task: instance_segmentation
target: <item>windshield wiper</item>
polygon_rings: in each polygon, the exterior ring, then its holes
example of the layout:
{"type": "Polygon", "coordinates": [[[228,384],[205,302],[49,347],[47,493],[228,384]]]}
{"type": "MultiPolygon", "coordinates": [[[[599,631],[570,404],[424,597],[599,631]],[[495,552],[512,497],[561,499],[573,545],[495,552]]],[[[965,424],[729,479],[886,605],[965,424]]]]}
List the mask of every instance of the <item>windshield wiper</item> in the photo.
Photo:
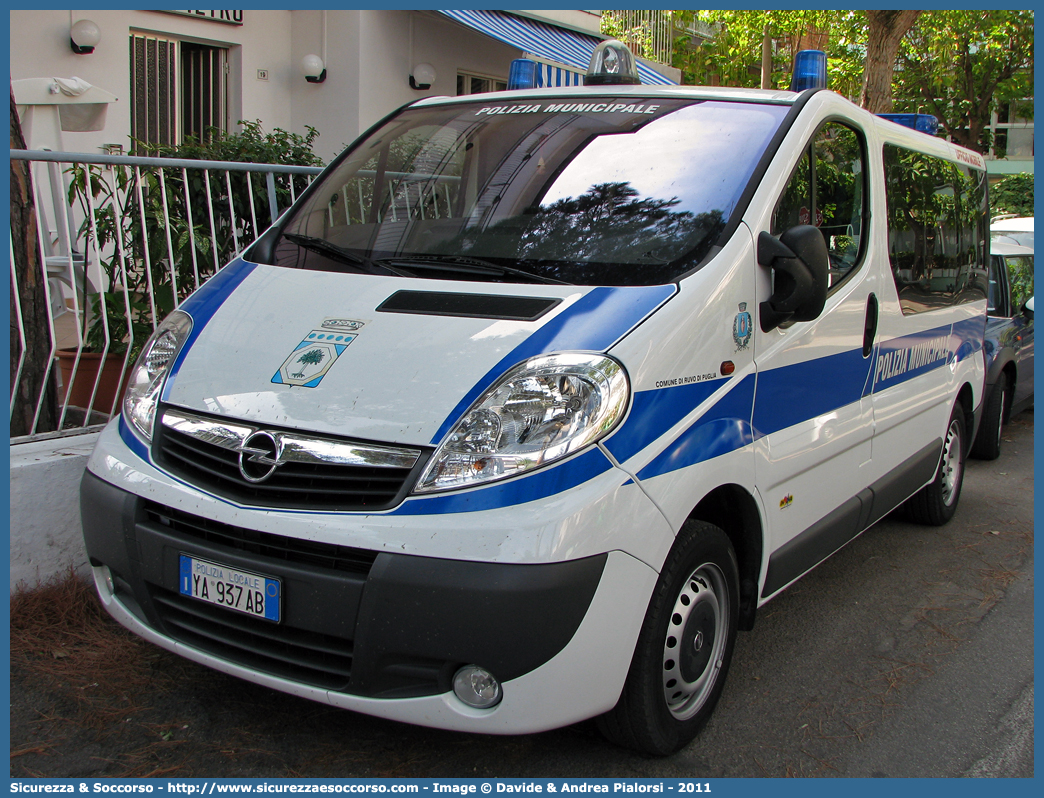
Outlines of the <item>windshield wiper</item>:
{"type": "Polygon", "coordinates": [[[305,249],[325,255],[333,260],[358,266],[371,267],[376,266],[398,276],[404,277],[410,276],[382,262],[354,254],[335,245],[321,238],[293,233],[282,233],[283,237],[305,249]]]}
{"type": "Polygon", "coordinates": [[[498,277],[509,275],[522,277],[529,281],[551,284],[571,285],[565,281],[512,267],[502,266],[477,258],[466,256],[444,255],[411,255],[384,259],[376,261],[379,265],[393,264],[400,265],[411,270],[441,271],[467,275],[498,277]]]}

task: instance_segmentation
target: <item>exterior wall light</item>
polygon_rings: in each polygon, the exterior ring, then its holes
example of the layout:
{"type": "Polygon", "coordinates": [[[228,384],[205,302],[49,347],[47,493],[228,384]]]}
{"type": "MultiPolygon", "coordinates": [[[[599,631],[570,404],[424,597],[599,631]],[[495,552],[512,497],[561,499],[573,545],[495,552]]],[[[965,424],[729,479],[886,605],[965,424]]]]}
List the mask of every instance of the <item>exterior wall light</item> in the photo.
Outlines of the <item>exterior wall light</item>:
{"type": "Polygon", "coordinates": [[[301,68],[306,80],[311,83],[321,83],[325,81],[327,73],[323,60],[318,55],[308,54],[302,59],[301,68]]]}
{"type": "Polygon", "coordinates": [[[430,89],[436,78],[436,72],[434,67],[428,63],[420,63],[414,66],[409,78],[409,83],[410,87],[416,90],[426,90],[430,89]]]}
{"type": "Polygon", "coordinates": [[[70,45],[73,52],[77,54],[92,54],[101,37],[100,30],[94,22],[88,19],[81,19],[72,25],[70,31],[70,45]]]}

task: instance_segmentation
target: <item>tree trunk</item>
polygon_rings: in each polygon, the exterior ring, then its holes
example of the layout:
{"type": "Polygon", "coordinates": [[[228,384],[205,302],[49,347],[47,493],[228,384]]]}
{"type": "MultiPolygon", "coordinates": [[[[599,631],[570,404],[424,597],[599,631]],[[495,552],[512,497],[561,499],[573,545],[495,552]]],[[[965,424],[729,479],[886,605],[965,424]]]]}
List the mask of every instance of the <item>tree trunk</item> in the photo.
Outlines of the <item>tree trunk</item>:
{"type": "Polygon", "coordinates": [[[916,10],[871,10],[867,12],[868,22],[868,35],[867,50],[860,101],[860,105],[873,113],[886,113],[892,111],[892,79],[896,58],[901,40],[914,23],[921,12],[916,10]]]}
{"type": "Polygon", "coordinates": [[[764,28],[762,47],[761,68],[761,78],[760,89],[772,89],[772,42],[770,34],[770,25],[766,24],[764,28]]]}
{"type": "MultiPolygon", "coordinates": [[[[10,437],[57,430],[58,421],[57,385],[50,360],[51,343],[48,321],[50,314],[40,256],[30,162],[10,160],[10,217],[13,263],[18,291],[17,297],[13,282],[11,290],[10,339],[10,376],[13,401],[10,425],[10,437]],[[20,306],[25,340],[25,355],[20,377],[16,385],[15,379],[22,350],[19,335],[17,310],[20,306]],[[33,423],[38,400],[42,402],[39,418],[35,430],[33,423]]],[[[12,87],[10,107],[10,149],[26,149],[12,87]]]]}

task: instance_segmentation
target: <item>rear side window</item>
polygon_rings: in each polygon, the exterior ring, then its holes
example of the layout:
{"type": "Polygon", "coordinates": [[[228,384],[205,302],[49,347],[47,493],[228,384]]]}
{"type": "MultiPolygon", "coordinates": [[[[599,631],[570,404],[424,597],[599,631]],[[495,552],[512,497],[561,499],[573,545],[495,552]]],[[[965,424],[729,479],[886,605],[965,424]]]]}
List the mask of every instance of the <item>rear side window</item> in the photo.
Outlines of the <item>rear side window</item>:
{"type": "Polygon", "coordinates": [[[770,232],[777,237],[794,226],[811,224],[820,229],[826,241],[830,259],[830,289],[835,288],[857,265],[861,256],[865,223],[866,196],[864,147],[861,136],[850,127],[836,122],[830,122],[821,127],[805,151],[776,206],[772,219],[770,232]]]}
{"type": "Polygon", "coordinates": [[[986,202],[985,173],[922,153],[892,145],[885,145],[884,153],[889,251],[890,262],[903,313],[911,314],[983,299],[987,291],[985,258],[988,214],[986,202]]]}

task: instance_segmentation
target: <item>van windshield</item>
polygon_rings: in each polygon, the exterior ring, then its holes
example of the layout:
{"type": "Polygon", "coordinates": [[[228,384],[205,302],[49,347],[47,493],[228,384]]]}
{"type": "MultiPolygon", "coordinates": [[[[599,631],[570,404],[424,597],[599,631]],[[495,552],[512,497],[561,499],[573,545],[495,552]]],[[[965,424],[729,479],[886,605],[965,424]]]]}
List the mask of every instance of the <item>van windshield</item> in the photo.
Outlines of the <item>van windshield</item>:
{"type": "Polygon", "coordinates": [[[699,263],[717,241],[766,146],[790,107],[784,105],[680,99],[591,97],[576,103],[575,98],[469,103],[406,109],[355,146],[288,217],[274,251],[274,262],[285,267],[440,278],[603,285],[651,285],[670,282],[699,263]]]}

